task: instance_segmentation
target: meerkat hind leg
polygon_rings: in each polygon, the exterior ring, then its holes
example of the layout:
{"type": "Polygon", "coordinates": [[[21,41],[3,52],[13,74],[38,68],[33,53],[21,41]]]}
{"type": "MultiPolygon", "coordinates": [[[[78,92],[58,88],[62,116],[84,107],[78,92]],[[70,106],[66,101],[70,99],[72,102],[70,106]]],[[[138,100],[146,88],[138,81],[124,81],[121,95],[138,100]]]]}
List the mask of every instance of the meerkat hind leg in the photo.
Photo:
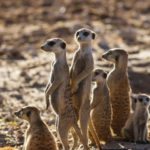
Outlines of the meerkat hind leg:
{"type": "Polygon", "coordinates": [[[59,118],[58,122],[57,123],[57,130],[58,130],[61,141],[65,149],[65,150],[69,150],[68,136],[69,128],[70,130],[70,125],[66,120],[59,118]]]}
{"type": "Polygon", "coordinates": [[[79,137],[82,144],[83,144],[85,150],[88,150],[88,147],[87,144],[81,133],[81,132],[79,128],[77,125],[74,125],[74,129],[76,133],[76,136],[75,133],[74,134],[73,136],[74,136],[74,140],[76,140],[76,141],[74,141],[74,143],[75,145],[73,147],[76,146],[77,144],[76,144],[77,143],[77,135],[78,135],[78,137],[79,137]]]}
{"type": "Polygon", "coordinates": [[[90,115],[90,107],[86,106],[88,104],[84,104],[83,108],[82,105],[79,111],[79,118],[80,126],[82,133],[83,137],[87,144],[88,146],[88,135],[87,130],[88,132],[87,128],[88,130],[88,123],[90,115]]]}

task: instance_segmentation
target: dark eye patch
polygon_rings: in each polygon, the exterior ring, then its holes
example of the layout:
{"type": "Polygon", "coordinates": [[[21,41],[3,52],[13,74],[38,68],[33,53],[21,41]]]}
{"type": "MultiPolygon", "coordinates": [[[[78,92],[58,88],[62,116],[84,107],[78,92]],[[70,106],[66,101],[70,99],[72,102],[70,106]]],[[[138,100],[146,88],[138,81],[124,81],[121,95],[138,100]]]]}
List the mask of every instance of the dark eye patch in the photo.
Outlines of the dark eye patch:
{"type": "Polygon", "coordinates": [[[147,103],[149,100],[149,98],[146,98],[147,103]]]}
{"type": "Polygon", "coordinates": [[[141,98],[139,98],[139,101],[142,102],[144,100],[141,98]]]}
{"type": "Polygon", "coordinates": [[[47,43],[49,46],[52,46],[56,44],[54,41],[51,41],[47,43]]]}
{"type": "Polygon", "coordinates": [[[107,74],[105,73],[103,73],[103,78],[105,78],[106,80],[107,74]]]}
{"type": "Polygon", "coordinates": [[[98,71],[94,71],[96,72],[94,73],[96,76],[100,74],[99,73],[98,71]]]}
{"type": "Polygon", "coordinates": [[[89,34],[89,32],[83,32],[84,37],[85,36],[88,36],[89,34]]]}
{"type": "Polygon", "coordinates": [[[30,117],[31,113],[31,111],[29,111],[26,113],[27,117],[30,117]]]}
{"type": "Polygon", "coordinates": [[[64,42],[60,44],[60,47],[63,49],[67,48],[66,47],[66,42],[65,44],[64,42]]]}

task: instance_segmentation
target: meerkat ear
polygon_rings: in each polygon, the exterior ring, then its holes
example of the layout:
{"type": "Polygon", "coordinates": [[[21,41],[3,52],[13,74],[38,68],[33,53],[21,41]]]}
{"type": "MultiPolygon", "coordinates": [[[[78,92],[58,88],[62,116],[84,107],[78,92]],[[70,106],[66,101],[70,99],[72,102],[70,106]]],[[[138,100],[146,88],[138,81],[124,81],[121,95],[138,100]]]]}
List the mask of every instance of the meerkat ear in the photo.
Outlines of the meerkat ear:
{"type": "Polygon", "coordinates": [[[96,34],[94,33],[92,33],[92,39],[95,39],[96,34]]]}
{"type": "Polygon", "coordinates": [[[76,38],[79,34],[79,32],[76,32],[76,38]]]}
{"type": "Polygon", "coordinates": [[[29,111],[26,113],[27,117],[30,117],[31,113],[31,111],[29,111]]]}
{"type": "Polygon", "coordinates": [[[64,43],[60,43],[62,44],[60,45],[62,49],[65,49],[66,47],[66,43],[62,42],[64,43]]]}

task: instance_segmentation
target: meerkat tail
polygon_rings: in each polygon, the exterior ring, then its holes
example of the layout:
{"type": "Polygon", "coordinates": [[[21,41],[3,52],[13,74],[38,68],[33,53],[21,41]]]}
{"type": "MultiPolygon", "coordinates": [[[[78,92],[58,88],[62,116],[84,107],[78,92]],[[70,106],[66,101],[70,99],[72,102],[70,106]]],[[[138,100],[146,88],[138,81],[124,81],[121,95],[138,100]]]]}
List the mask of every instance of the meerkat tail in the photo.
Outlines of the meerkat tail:
{"type": "Polygon", "coordinates": [[[93,127],[91,120],[90,118],[89,120],[89,124],[91,132],[91,134],[96,144],[99,149],[100,150],[102,150],[99,139],[98,138],[97,134],[94,128],[93,127]]]}

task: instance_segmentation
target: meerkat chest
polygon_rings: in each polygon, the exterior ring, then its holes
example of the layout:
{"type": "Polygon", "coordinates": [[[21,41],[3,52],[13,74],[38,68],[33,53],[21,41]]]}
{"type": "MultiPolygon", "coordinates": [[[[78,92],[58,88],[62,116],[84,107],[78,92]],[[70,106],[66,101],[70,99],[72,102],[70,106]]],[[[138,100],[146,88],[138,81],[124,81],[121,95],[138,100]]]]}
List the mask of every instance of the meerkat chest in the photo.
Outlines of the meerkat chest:
{"type": "Polygon", "coordinates": [[[137,121],[139,125],[142,125],[146,123],[148,119],[148,117],[147,112],[143,111],[138,111],[140,112],[136,113],[137,121]]]}

